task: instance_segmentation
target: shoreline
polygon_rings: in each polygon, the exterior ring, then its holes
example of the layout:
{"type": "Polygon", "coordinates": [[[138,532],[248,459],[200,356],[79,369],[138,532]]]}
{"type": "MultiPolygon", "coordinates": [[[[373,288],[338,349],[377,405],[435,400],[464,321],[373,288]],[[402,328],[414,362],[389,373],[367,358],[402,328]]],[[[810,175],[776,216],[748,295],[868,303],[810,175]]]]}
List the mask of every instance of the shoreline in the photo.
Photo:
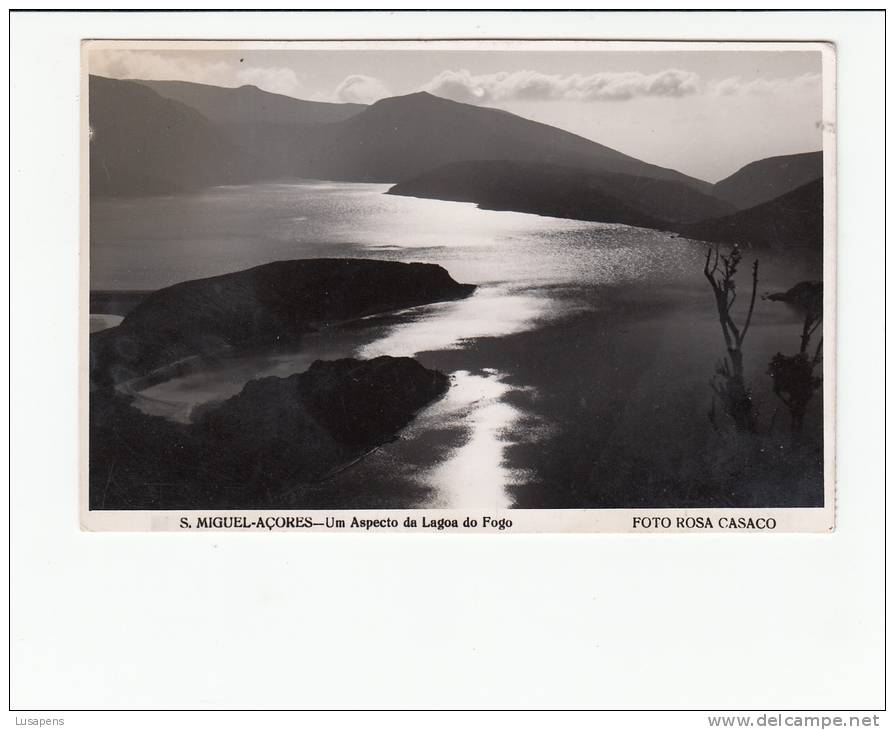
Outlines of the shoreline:
{"type": "MultiPolygon", "coordinates": [[[[449,204],[371,193],[337,196],[359,220],[360,232],[346,238],[327,195],[285,200],[265,189],[259,199],[243,191],[181,205],[151,206],[135,222],[124,209],[105,219],[105,238],[137,245],[160,217],[170,225],[203,211],[200,223],[178,235],[201,253],[207,242],[228,253],[226,267],[256,266],[267,259],[328,257],[389,259],[439,264],[458,280],[478,283],[482,292],[497,280],[503,283],[493,299],[468,298],[465,312],[448,305],[422,306],[427,315],[387,312],[320,335],[314,359],[375,354],[410,355],[427,367],[458,375],[461,387],[482,390],[478,400],[451,400],[452,413],[424,410],[397,441],[382,446],[320,486],[300,485],[287,507],[372,508],[421,506],[440,502],[439,490],[452,483],[501,484],[516,508],[678,504],[747,503],[769,490],[770,468],[739,481],[722,476],[727,466],[705,463],[702,453],[725,453],[729,463],[746,458],[731,451],[736,444],[712,433],[707,416],[711,403],[710,383],[724,348],[711,293],[701,273],[707,245],[622,224],[607,226],[532,215],[483,211],[470,204],[449,204]],[[275,226],[245,238],[242,234],[261,225],[251,214],[261,199],[273,206],[275,226]],[[458,477],[472,463],[476,452],[483,466],[458,477]],[[518,295],[517,311],[499,309],[518,295]],[[231,227],[221,240],[219,230],[224,223],[231,227]]],[[[786,305],[761,302],[745,348],[748,374],[766,409],[775,408],[765,373],[769,359],[777,350],[790,351],[799,329],[797,318],[786,305]]],[[[762,262],[758,294],[785,291],[800,281],[821,277],[818,251],[745,251],[744,270],[756,255],[762,262]]],[[[247,370],[247,379],[304,371],[310,364],[300,346],[297,352],[260,352],[217,362],[210,376],[239,391],[225,371],[230,365],[247,370]]],[[[192,256],[183,262],[170,246],[157,254],[160,266],[120,279],[135,293],[143,283],[183,279],[185,272],[205,271],[208,261],[192,256]]],[[[185,401],[206,397],[197,390],[218,385],[187,377],[179,385],[185,401]]],[[[804,502],[808,493],[797,478],[795,492],[769,495],[769,501],[804,502]]],[[[123,266],[108,247],[102,258],[105,282],[123,266]]],[[[823,423],[816,398],[808,417],[812,424],[823,423]]],[[[475,498],[474,490],[455,497],[475,498]]]]}
{"type": "MultiPolygon", "coordinates": [[[[645,288],[592,295],[604,304],[608,294],[616,306],[579,311],[505,337],[480,338],[462,349],[420,352],[415,356],[423,365],[450,373],[496,371],[508,387],[498,400],[521,412],[514,426],[500,436],[502,454],[498,468],[519,476],[507,489],[515,508],[581,508],[748,506],[819,506],[823,501],[822,400],[818,395],[810,405],[802,444],[792,448],[785,411],[772,395],[772,384],[765,371],[773,353],[797,348],[801,320],[787,307],[766,301],[759,306],[745,348],[747,381],[754,392],[763,433],[742,435],[729,428],[713,429],[708,416],[713,396],[709,384],[725,349],[708,288],[693,291],[670,309],[667,297],[657,295],[653,301],[636,301],[645,288]],[[794,463],[766,457],[769,448],[782,449],[794,463]],[[775,489],[775,483],[791,484],[789,491],[775,489]],[[705,453],[722,459],[713,463],[705,453]]],[[[351,508],[371,508],[389,502],[388,485],[398,483],[401,493],[416,493],[419,507],[430,496],[424,477],[439,461],[430,454],[452,454],[475,438],[475,430],[448,428],[412,437],[417,442],[385,445],[333,483],[351,508]],[[395,474],[396,459],[410,468],[395,474]]],[[[482,472],[478,478],[486,484],[494,475],[482,472]]]]}
{"type": "MultiPolygon", "coordinates": [[[[500,484],[514,508],[626,507],[634,503],[646,507],[680,507],[775,505],[788,501],[813,507],[823,479],[787,495],[769,493],[770,466],[742,479],[739,495],[721,467],[700,462],[698,455],[709,450],[736,460],[736,444],[712,432],[706,415],[712,398],[709,383],[725,349],[709,291],[696,268],[689,277],[658,287],[651,281],[599,286],[584,285],[546,286],[552,299],[566,302],[569,307],[508,334],[467,338],[446,349],[422,349],[412,356],[424,366],[452,375],[452,390],[458,376],[485,389],[482,398],[457,405],[466,412],[438,421],[439,404],[427,406],[395,440],[371,450],[315,484],[298,484],[278,497],[277,507],[305,508],[337,505],[341,508],[424,507],[439,499],[432,475],[452,462],[461,469],[463,454],[477,447],[490,455],[475,477],[481,484],[500,484]],[[483,427],[475,421],[483,412],[512,417],[506,424],[483,427]]],[[[764,371],[769,356],[794,344],[799,330],[799,316],[785,305],[760,300],[751,333],[745,345],[747,376],[766,415],[772,406],[769,381],[764,371]]],[[[426,326],[423,314],[437,303],[350,320],[311,335],[320,340],[322,350],[335,346],[333,357],[348,357],[408,326],[426,326]]],[[[773,289],[781,276],[793,276],[786,265],[776,271],[771,265],[761,284],[773,289]]],[[[818,398],[809,412],[810,442],[817,441],[817,424],[822,424],[818,398]]],[[[797,461],[811,476],[822,461],[822,457],[797,461]]],[[[317,359],[297,342],[292,357],[317,359]]],[[[287,360],[285,367],[301,372],[311,364],[287,360]]],[[[193,365],[214,364],[214,358],[188,358],[193,365]]],[[[782,416],[770,441],[781,442],[782,416]]],[[[252,368],[256,353],[249,352],[244,367],[252,368]]],[[[786,479],[797,486],[806,480],[792,475],[786,479]]],[[[264,376],[255,369],[248,380],[264,376]]]]}

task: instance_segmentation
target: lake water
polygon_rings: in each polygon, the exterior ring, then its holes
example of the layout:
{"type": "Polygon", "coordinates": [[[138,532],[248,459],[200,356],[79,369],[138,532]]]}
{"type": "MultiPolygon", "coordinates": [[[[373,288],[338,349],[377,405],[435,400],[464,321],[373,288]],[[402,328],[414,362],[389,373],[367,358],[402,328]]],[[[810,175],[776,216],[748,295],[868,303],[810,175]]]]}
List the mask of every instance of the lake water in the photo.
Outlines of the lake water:
{"type": "MultiPolygon", "coordinates": [[[[423,411],[396,441],[336,478],[343,487],[404,479],[410,495],[400,506],[483,507],[512,506],[514,487],[536,478],[529,467],[516,466],[507,455],[554,427],[523,403],[534,403],[545,389],[537,374],[528,376],[523,361],[483,355],[482,343],[511,338],[607,307],[611,291],[636,289],[648,299],[656,291],[680,291],[684,298],[703,295],[700,282],[704,245],[676,238],[670,234],[620,225],[581,222],[516,213],[479,210],[474,205],[385,195],[385,185],[301,182],[215,188],[195,195],[94,201],[91,206],[91,288],[103,290],[151,290],[186,280],[230,272],[277,260],[322,257],[356,257],[438,263],[458,281],[480,286],[474,295],[466,300],[428,305],[394,315],[370,318],[367,327],[327,331],[306,338],[300,350],[231,354],[184,369],[169,380],[135,392],[137,406],[146,412],[188,422],[196,407],[234,395],[252,378],[303,372],[316,358],[414,356],[451,374],[452,388],[446,397],[423,411]]],[[[562,341],[555,357],[575,359],[576,344],[562,341]]],[[[397,506],[373,496],[358,506],[397,506]]],[[[796,283],[782,274],[771,290],[796,283]]]]}
{"type": "Polygon", "coordinates": [[[292,258],[331,257],[359,257],[440,263],[459,281],[474,283],[552,284],[583,281],[606,282],[648,276],[680,267],[679,247],[669,235],[620,225],[572,221],[511,212],[480,210],[471,204],[384,195],[388,185],[320,182],[217,187],[199,194],[122,200],[100,199],[91,204],[91,289],[150,290],[187,280],[241,270],[261,263],[292,258]]]}

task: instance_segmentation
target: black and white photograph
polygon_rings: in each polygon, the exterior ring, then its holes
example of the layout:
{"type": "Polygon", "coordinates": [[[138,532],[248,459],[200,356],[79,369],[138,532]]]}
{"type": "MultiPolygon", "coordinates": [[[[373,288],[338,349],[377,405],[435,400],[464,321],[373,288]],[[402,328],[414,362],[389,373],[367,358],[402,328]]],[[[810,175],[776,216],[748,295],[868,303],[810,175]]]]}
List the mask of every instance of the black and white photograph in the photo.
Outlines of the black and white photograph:
{"type": "Polygon", "coordinates": [[[9,257],[8,714],[16,727],[116,729],[290,727],[340,730],[350,722],[396,730],[556,725],[556,730],[630,729],[886,727],[888,567],[887,312],[887,110],[892,73],[884,10],[641,8],[610,9],[125,8],[9,11],[9,257]]]}
{"type": "Polygon", "coordinates": [[[496,529],[611,531],[656,527],[825,530],[832,529],[832,380],[835,230],[835,51],[823,43],[366,42],[270,43],[85,41],[82,52],[84,325],[87,432],[83,522],[121,514],[325,514],[366,511],[380,515],[422,516],[430,526],[464,527],[439,518],[470,514],[496,529]]]}

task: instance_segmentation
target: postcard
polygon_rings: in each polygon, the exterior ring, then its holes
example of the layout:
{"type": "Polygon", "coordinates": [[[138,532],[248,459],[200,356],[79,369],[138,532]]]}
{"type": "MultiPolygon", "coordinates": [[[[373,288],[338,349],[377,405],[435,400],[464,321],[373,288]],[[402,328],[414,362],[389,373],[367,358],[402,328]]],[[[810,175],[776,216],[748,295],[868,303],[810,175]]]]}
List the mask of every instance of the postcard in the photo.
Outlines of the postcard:
{"type": "Polygon", "coordinates": [[[82,424],[81,527],[90,531],[397,532],[513,534],[523,532],[822,532],[834,529],[836,157],[835,49],[830,43],[754,42],[472,41],[84,41],[82,51],[82,424]]]}

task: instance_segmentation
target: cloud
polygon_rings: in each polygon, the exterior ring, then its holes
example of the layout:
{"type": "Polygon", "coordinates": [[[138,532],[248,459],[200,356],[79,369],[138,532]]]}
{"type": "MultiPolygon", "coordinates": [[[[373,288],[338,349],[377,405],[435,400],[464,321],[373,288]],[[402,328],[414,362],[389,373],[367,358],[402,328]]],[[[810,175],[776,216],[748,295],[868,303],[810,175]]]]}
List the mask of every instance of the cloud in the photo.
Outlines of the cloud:
{"type": "Polygon", "coordinates": [[[359,74],[353,74],[345,78],[337,88],[335,92],[335,97],[338,101],[356,103],[371,103],[391,95],[391,93],[382,81],[376,78],[359,74]]]}
{"type": "Polygon", "coordinates": [[[484,104],[504,101],[523,100],[625,101],[638,97],[681,97],[696,94],[701,90],[700,78],[696,73],[675,69],[669,69],[652,74],[637,72],[604,72],[587,75],[554,75],[531,71],[503,72],[475,76],[465,69],[442,71],[422,88],[436,95],[459,101],[484,104]]]}
{"type": "Polygon", "coordinates": [[[739,77],[732,77],[716,82],[712,85],[711,90],[714,94],[722,96],[758,96],[816,94],[820,92],[822,79],[821,74],[807,73],[802,75],[794,77],[770,79],[754,79],[747,81],[739,77]]]}
{"type": "Polygon", "coordinates": [[[230,87],[235,87],[250,84],[270,92],[299,97],[301,90],[301,84],[294,70],[284,67],[269,67],[248,65],[237,61],[205,61],[147,51],[105,50],[92,52],[90,59],[90,73],[122,79],[163,80],[181,80],[230,87]]]}

